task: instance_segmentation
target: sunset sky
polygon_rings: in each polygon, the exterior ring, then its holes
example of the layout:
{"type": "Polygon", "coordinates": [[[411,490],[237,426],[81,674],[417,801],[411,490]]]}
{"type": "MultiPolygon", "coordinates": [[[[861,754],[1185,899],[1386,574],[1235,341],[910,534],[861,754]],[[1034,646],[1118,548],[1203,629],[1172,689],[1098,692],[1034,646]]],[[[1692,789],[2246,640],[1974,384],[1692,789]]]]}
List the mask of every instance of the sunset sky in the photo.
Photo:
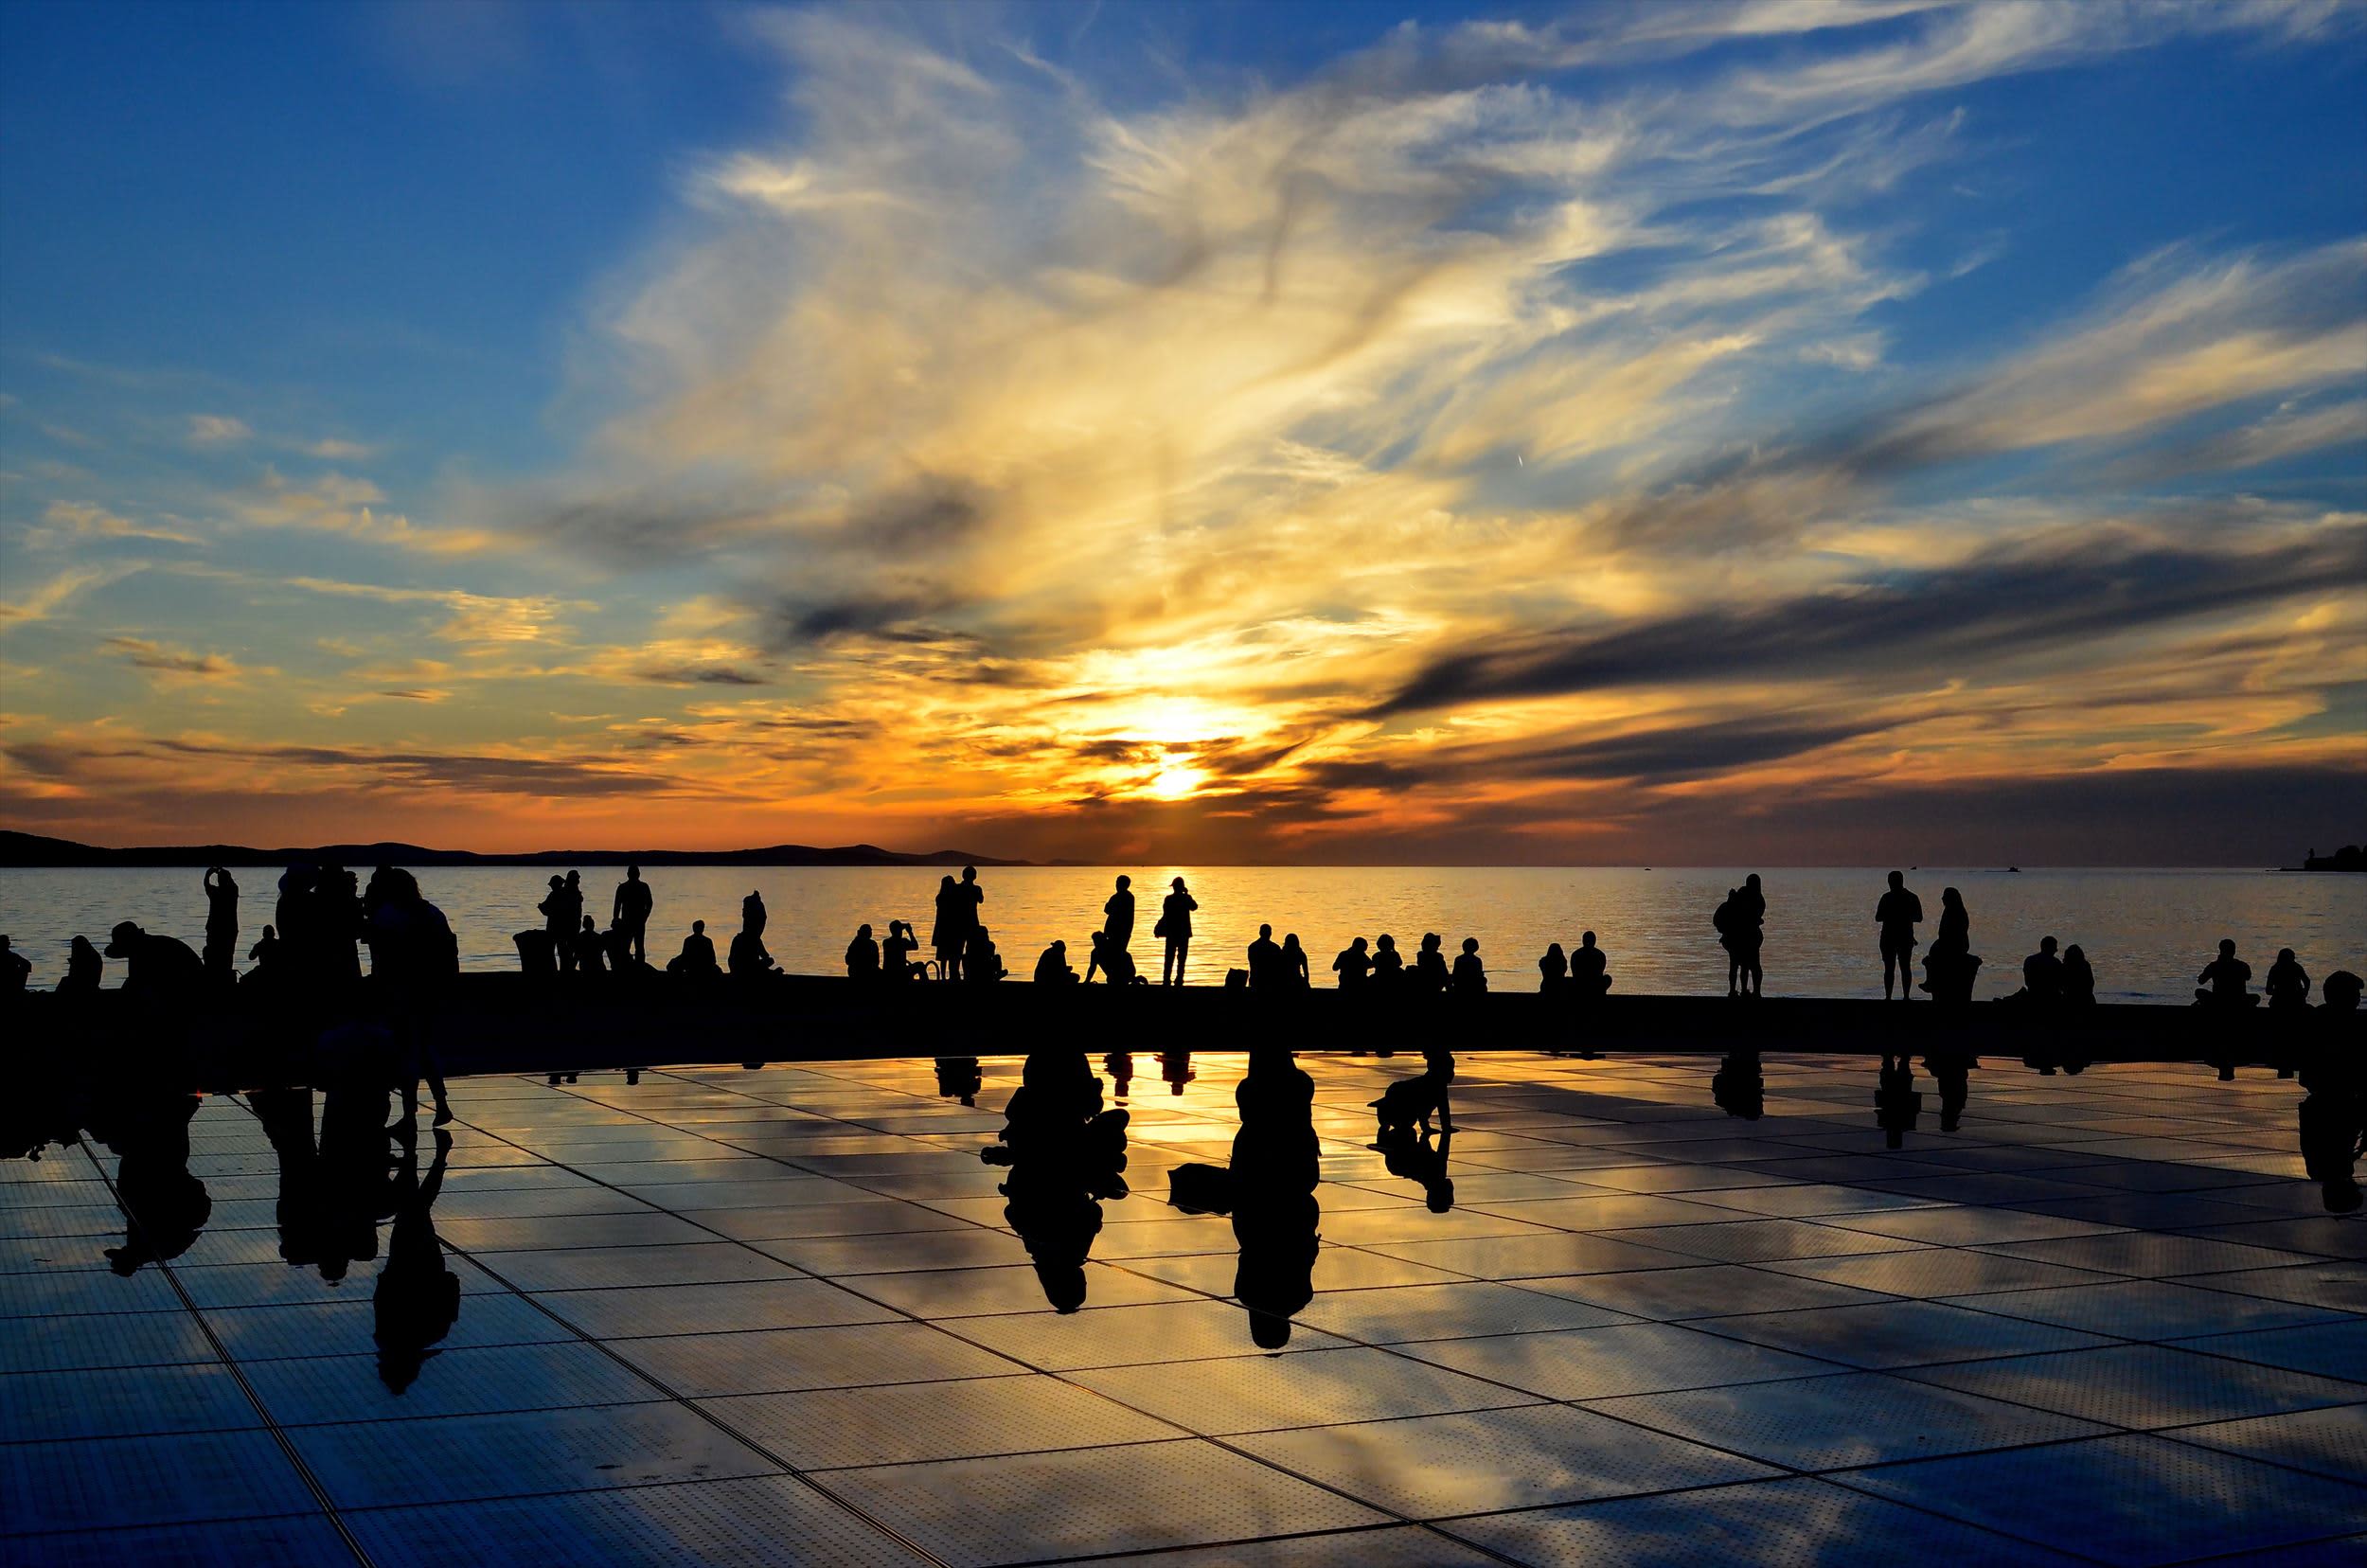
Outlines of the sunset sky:
{"type": "Polygon", "coordinates": [[[379,838],[482,849],[839,844],[1111,861],[2271,864],[2367,835],[2367,6],[1662,2],[1576,7],[30,6],[0,7],[0,825],[110,844],[379,838]]]}

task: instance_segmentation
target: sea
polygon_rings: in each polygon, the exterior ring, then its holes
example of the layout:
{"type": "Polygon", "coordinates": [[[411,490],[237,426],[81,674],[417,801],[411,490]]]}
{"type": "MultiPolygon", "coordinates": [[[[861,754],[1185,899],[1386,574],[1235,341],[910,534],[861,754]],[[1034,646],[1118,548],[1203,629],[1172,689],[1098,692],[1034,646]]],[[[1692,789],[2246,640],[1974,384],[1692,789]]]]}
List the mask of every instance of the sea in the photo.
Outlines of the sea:
{"type": "MultiPolygon", "coordinates": [[[[1879,998],[1882,979],[1873,910],[1886,884],[1883,868],[1287,867],[1280,866],[985,867],[983,917],[1014,976],[1027,975],[1046,944],[1062,938],[1079,972],[1116,874],[1130,874],[1138,900],[1134,956],[1155,978],[1162,946],[1150,934],[1170,882],[1181,876],[1198,903],[1187,979],[1220,985],[1263,924],[1300,935],[1318,986],[1330,984],[1329,962],[1354,936],[1391,934],[1410,959],[1424,933],[1439,933],[1450,956],[1474,936],[1494,989],[1535,989],[1547,943],[1572,950],[1590,928],[1608,953],[1617,993],[1721,994],[1726,971],[1711,916],[1729,889],[1756,868],[1769,904],[1762,958],[1768,995],[1879,998]]],[[[2339,968],[2367,973],[2367,876],[2231,869],[1916,868],[1907,873],[1934,932],[1944,887],[1958,887],[1970,913],[1973,951],[1984,958],[1976,995],[2002,996],[2019,988],[2020,960],[2047,935],[2084,947],[2103,1001],[2185,1003],[2222,937],[2263,977],[2279,948],[2291,947],[2314,982],[2339,968]]],[[[676,953],[694,918],[705,919],[721,952],[738,924],[742,896],[760,890],[768,909],[767,949],[792,972],[837,974],[856,926],[908,919],[927,943],[938,867],[650,867],[655,901],[649,946],[654,963],[676,953]]],[[[63,974],[68,938],[80,932],[103,948],[109,928],[126,918],[202,947],[207,903],[195,867],[0,870],[0,928],[33,964],[32,986],[48,988],[63,974]]],[[[418,881],[454,924],[465,970],[499,972],[518,966],[512,934],[536,927],[550,868],[536,866],[420,867],[418,881]]],[[[242,895],[240,955],[271,917],[276,873],[258,867],[235,870],[242,895]]],[[[621,867],[589,866],[583,873],[587,911],[604,918],[621,867]]],[[[120,984],[122,965],[109,962],[106,983],[120,984]]]]}

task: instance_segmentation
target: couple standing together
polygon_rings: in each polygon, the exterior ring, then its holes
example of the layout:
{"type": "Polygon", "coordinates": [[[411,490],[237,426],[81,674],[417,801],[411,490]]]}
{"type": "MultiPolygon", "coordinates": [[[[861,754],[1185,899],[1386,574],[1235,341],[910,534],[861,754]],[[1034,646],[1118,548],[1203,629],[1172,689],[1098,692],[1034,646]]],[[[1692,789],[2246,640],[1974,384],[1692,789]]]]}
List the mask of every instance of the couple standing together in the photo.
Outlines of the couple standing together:
{"type": "MultiPolygon", "coordinates": [[[[1170,892],[1163,901],[1161,916],[1152,932],[1165,942],[1161,985],[1181,987],[1184,983],[1188,949],[1193,931],[1191,916],[1200,907],[1187,889],[1184,877],[1174,877],[1170,892]]],[[[1100,947],[1107,953],[1125,953],[1130,946],[1135,919],[1135,900],[1130,888],[1130,876],[1118,875],[1112,896],[1105,902],[1105,921],[1100,947]]]]}

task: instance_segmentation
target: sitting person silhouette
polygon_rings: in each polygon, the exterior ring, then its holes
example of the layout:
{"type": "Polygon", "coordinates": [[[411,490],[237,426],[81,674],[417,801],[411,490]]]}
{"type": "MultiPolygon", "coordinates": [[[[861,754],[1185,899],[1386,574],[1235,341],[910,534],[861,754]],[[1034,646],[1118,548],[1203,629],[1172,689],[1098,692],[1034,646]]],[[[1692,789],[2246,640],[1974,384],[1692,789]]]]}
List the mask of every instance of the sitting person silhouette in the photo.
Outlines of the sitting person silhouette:
{"type": "Polygon", "coordinates": [[[1282,946],[1282,975],[1284,989],[1308,991],[1311,986],[1308,958],[1296,933],[1286,934],[1282,946]]]}
{"type": "Polygon", "coordinates": [[[191,996],[201,989],[205,970],[199,955],[185,943],[173,937],[147,933],[133,921],[121,921],[114,927],[103,956],[126,959],[127,971],[124,992],[145,998],[167,1001],[191,996]]]}
{"type": "Polygon", "coordinates": [[[1419,994],[1430,995],[1442,993],[1448,989],[1450,978],[1447,962],[1442,950],[1442,938],[1437,933],[1427,933],[1421,940],[1413,968],[1412,989],[1419,994]]]}
{"type": "Polygon", "coordinates": [[[1146,985],[1148,981],[1140,972],[1128,949],[1118,944],[1103,932],[1095,932],[1090,935],[1093,951],[1089,957],[1087,980],[1096,969],[1103,974],[1107,984],[1114,986],[1146,985]]]}
{"type": "Polygon", "coordinates": [[[30,960],[13,950],[11,936],[0,934],[0,993],[21,993],[27,989],[31,971],[30,960]]]}
{"type": "Polygon", "coordinates": [[[2066,948],[2063,954],[2062,999],[2066,1006],[2075,1007],[2092,1006],[2095,1002],[2095,976],[2082,947],[2075,943],[2066,948]]]}
{"type": "Polygon", "coordinates": [[[1392,935],[1384,933],[1378,937],[1371,958],[1370,983],[1376,987],[1394,991],[1402,980],[1405,965],[1392,935]]]}
{"type": "Polygon", "coordinates": [[[1566,988],[1569,969],[1568,961],[1560,943],[1555,942],[1550,944],[1538,965],[1540,974],[1539,992],[1547,994],[1557,993],[1566,988]]]}
{"type": "Polygon", "coordinates": [[[1479,943],[1475,937],[1468,937],[1463,940],[1461,952],[1454,962],[1450,981],[1450,989],[1459,996],[1476,996],[1486,992],[1487,986],[1485,968],[1479,954],[1479,943]]]}
{"type": "Polygon", "coordinates": [[[861,923],[844,953],[847,977],[861,984],[874,983],[881,978],[881,961],[880,946],[873,935],[873,928],[868,922],[861,923]]]}
{"type": "Polygon", "coordinates": [[[1942,890],[1942,911],[1935,937],[1927,950],[1924,962],[1927,976],[1921,986],[1936,1001],[1961,1005],[1968,1003],[1982,959],[1969,953],[1969,915],[1958,890],[1951,886],[1942,890]]]}
{"type": "Polygon", "coordinates": [[[728,971],[733,978],[744,980],[754,979],[775,970],[775,964],[763,943],[759,933],[752,927],[744,926],[732,937],[727,957],[728,971]]]}
{"type": "Polygon", "coordinates": [[[1429,1048],[1424,1051],[1426,1066],[1421,1076],[1391,1081],[1380,1097],[1368,1103],[1377,1113],[1379,1135],[1385,1138],[1393,1133],[1433,1132],[1433,1114],[1436,1114],[1438,1131],[1453,1131],[1449,1093],[1456,1069],[1452,1053],[1443,1048],[1429,1048]]]}
{"type": "Polygon", "coordinates": [[[1043,950],[1034,970],[1033,980],[1036,984],[1060,986],[1077,984],[1079,976],[1067,960],[1065,941],[1057,939],[1043,950]]]}
{"type": "Polygon", "coordinates": [[[87,937],[78,934],[70,940],[67,971],[57,990],[62,994],[95,994],[100,989],[103,973],[103,958],[87,937]]]}
{"type": "Polygon", "coordinates": [[[713,976],[720,972],[713,942],[705,934],[705,921],[694,920],[691,933],[685,938],[680,953],[667,964],[667,972],[701,977],[713,976]]]}
{"type": "Polygon", "coordinates": [[[888,981],[899,982],[923,977],[924,966],[912,957],[919,947],[910,923],[899,919],[891,919],[888,938],[882,944],[882,971],[888,981]]]}
{"type": "Polygon", "coordinates": [[[2022,999],[2049,1007],[2061,1002],[2064,989],[2064,965],[2057,955],[2057,939],[2051,935],[2042,937],[2038,951],[2027,956],[2022,964],[2023,983],[2022,999]]]}
{"type": "Polygon", "coordinates": [[[963,980],[989,984],[1002,980],[1007,973],[988,931],[982,923],[970,927],[961,960],[963,980]]]}
{"type": "Polygon", "coordinates": [[[2311,981],[2298,962],[2294,951],[2290,947],[2280,949],[2276,959],[2263,981],[2269,1011],[2283,1013],[2307,1010],[2311,981]]]}
{"type": "Polygon", "coordinates": [[[271,970],[279,957],[282,945],[274,926],[267,923],[262,928],[261,935],[250,950],[248,957],[257,967],[257,971],[266,971],[271,970]]]}
{"type": "Polygon", "coordinates": [[[575,959],[578,967],[587,975],[601,973],[606,969],[605,958],[609,945],[597,927],[594,917],[583,916],[575,949],[575,959]]]}
{"type": "Polygon", "coordinates": [[[2196,1000],[2198,1005],[2233,1009],[2255,1006],[2260,998],[2248,990],[2251,969],[2236,957],[2236,944],[2231,939],[2222,939],[2218,944],[2217,956],[2198,973],[2196,1000]]]}
{"type": "Polygon", "coordinates": [[[1571,983],[1580,1001],[1589,1001],[1607,993],[1612,983],[1607,969],[1607,955],[1596,944],[1596,933],[1590,930],[1582,932],[1580,946],[1570,956],[1571,983]]]}
{"type": "Polygon", "coordinates": [[[1284,959],[1282,948],[1273,941],[1272,924],[1260,924],[1257,938],[1247,948],[1246,960],[1252,989],[1271,992],[1282,989],[1284,982],[1284,959]]]}
{"type": "Polygon", "coordinates": [[[1336,955],[1331,968],[1338,974],[1337,989],[1344,990],[1361,990],[1365,984],[1371,966],[1365,937],[1359,936],[1352,939],[1350,945],[1336,955]]]}

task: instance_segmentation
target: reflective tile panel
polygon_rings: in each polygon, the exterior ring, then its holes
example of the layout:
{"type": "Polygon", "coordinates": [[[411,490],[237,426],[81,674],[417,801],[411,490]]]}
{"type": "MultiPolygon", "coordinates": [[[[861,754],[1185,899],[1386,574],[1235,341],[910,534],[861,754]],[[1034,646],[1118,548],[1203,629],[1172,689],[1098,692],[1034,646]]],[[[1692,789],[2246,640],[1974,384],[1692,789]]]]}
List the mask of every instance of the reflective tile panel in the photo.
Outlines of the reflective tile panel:
{"type": "Polygon", "coordinates": [[[423,1123],[406,1147],[352,1090],[149,1099],[39,1164],[0,1164],[0,1565],[115,1564],[977,1564],[1133,1559],[1166,1568],[1450,1568],[1473,1562],[1860,1565],[2367,1561],[2367,1260],[2294,1159],[2295,1083],[2176,1065],[2108,1066],[2051,1078],[1986,1061],[1959,1132],[1924,1121],[1886,1150],[1866,1061],[1766,1056],[1759,1119],[1731,1117],[1714,1096],[1715,1058],[1462,1055],[1452,1085],[1453,1142],[1382,1134],[1372,1104],[1428,1068],[1419,1057],[1194,1053],[1177,1095],[1150,1054],[1133,1058],[1124,1121],[1100,1051],[977,1060],[971,1107],[939,1092],[971,1071],[927,1058],[806,1064],[456,1079],[448,1148],[423,1123]],[[1047,1086],[1058,1114],[1013,1103],[1023,1072],[1047,1086]]]}

